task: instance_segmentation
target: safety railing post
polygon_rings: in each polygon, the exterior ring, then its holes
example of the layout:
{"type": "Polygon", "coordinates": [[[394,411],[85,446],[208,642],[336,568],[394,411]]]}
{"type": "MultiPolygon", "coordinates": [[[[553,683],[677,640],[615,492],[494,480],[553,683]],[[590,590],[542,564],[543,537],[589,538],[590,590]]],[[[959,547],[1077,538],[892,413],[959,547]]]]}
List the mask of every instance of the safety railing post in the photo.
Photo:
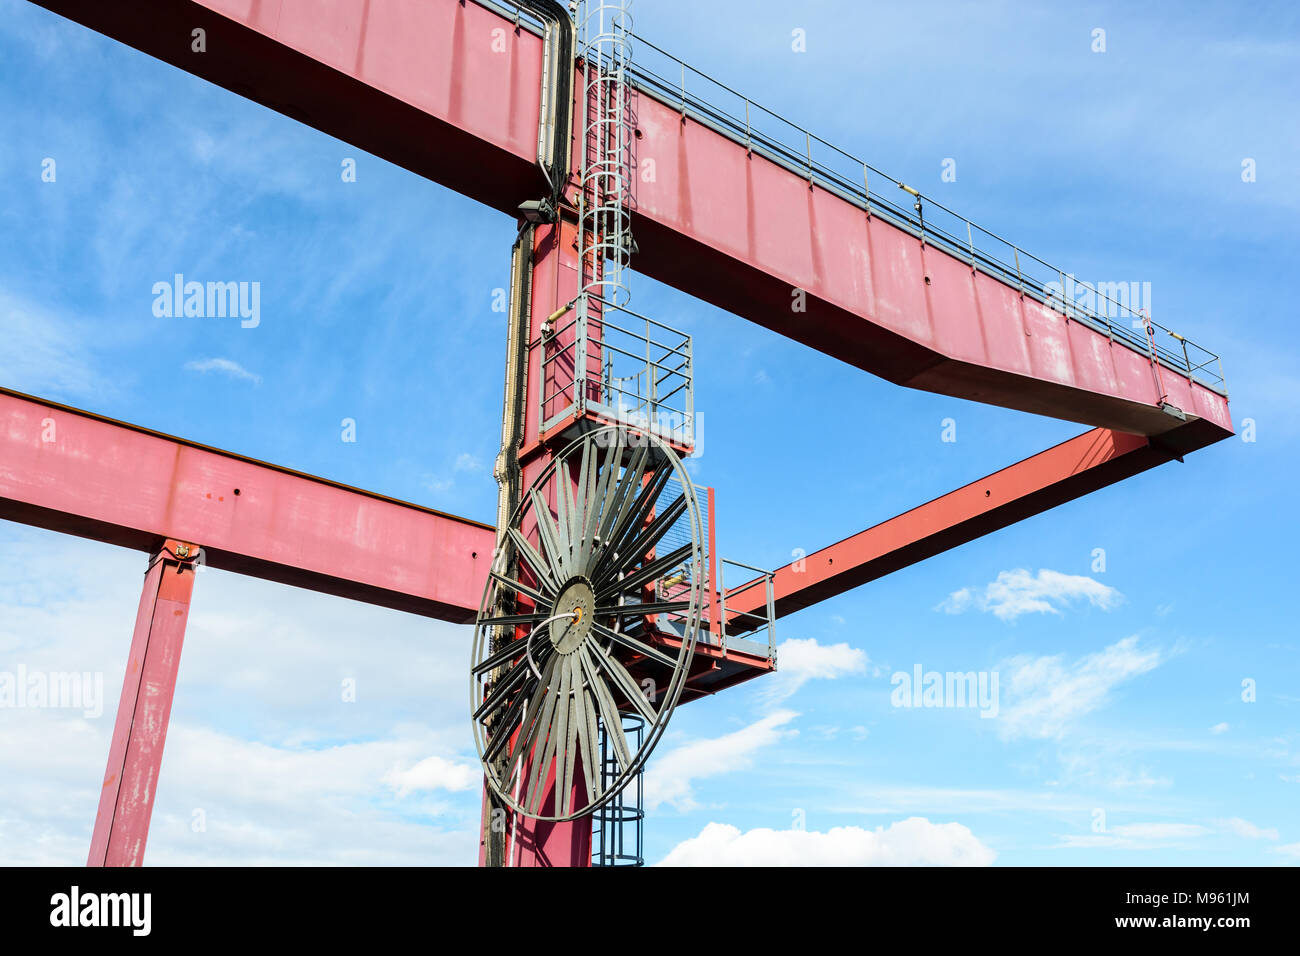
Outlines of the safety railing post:
{"type": "Polygon", "coordinates": [[[687,420],[684,424],[684,429],[687,441],[693,446],[695,441],[694,416],[695,418],[694,398],[693,337],[688,336],[686,340],[686,366],[685,370],[687,377],[685,393],[686,415],[687,420]]]}
{"type": "Polygon", "coordinates": [[[722,656],[726,658],[727,636],[727,620],[725,574],[725,559],[719,559],[717,566],[718,574],[718,590],[720,602],[719,625],[720,644],[722,651],[722,656]]]}
{"type": "Polygon", "coordinates": [[[766,576],[766,598],[768,626],[769,659],[774,659],[776,651],[775,630],[774,587],[774,575],[771,571],[766,576]]]}
{"type": "Polygon", "coordinates": [[[586,374],[588,358],[587,324],[588,312],[588,295],[582,292],[578,298],[575,317],[575,353],[573,358],[574,374],[572,398],[576,414],[582,414],[585,407],[586,395],[586,374]]]}

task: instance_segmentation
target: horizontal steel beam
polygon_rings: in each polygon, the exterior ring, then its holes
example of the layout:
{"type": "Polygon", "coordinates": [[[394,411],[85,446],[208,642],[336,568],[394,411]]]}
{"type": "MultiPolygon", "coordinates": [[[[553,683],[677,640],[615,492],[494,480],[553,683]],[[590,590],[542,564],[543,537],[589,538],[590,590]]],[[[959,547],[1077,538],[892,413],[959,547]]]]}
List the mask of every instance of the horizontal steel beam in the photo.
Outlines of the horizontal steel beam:
{"type": "MultiPolygon", "coordinates": [[[[673,104],[641,91],[634,96],[637,174],[632,226],[638,245],[636,269],[802,343],[901,385],[1137,434],[1156,435],[1188,428],[1186,420],[1162,411],[1163,403],[1231,430],[1226,397],[1167,368],[1159,376],[1146,356],[1089,325],[1066,316],[894,224],[752,150],[673,104]]],[[[536,162],[543,38],[472,0],[329,0],[32,0],[56,12],[501,210],[515,215],[519,204],[547,191],[536,162]],[[195,30],[204,30],[204,52],[194,50],[195,30]]]]}
{"type": "MultiPolygon", "coordinates": [[[[1178,445],[1099,427],[809,555],[774,572],[775,615],[787,615],[982,536],[1176,458],[1223,437],[1220,430],[1204,421],[1180,432],[1178,445]]],[[[728,601],[728,618],[743,612],[763,613],[763,587],[754,587],[728,601]]]]}
{"type": "Polygon", "coordinates": [[[205,565],[452,622],[474,620],[496,540],[490,526],[324,480],[0,388],[0,518],[153,553],[169,538],[200,545],[205,565]]]}

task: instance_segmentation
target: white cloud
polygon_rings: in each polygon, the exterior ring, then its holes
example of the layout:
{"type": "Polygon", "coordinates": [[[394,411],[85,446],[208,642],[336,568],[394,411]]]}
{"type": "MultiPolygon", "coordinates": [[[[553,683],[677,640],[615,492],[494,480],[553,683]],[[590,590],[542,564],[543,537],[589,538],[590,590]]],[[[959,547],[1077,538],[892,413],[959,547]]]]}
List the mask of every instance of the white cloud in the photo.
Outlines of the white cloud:
{"type": "Polygon", "coordinates": [[[1115,687],[1155,668],[1163,661],[1159,650],[1139,648],[1136,636],[1131,636],[1067,665],[1060,655],[1040,658],[1017,657],[1004,662],[998,669],[1004,676],[1002,687],[1007,702],[1003,707],[998,729],[1004,737],[1061,738],[1078,719],[1104,705],[1115,687]]]}
{"type": "Polygon", "coordinates": [[[1218,825],[1229,832],[1247,839],[1259,839],[1278,840],[1280,835],[1278,830],[1274,828],[1261,828],[1250,822],[1238,817],[1234,817],[1224,820],[1217,821],[1218,825]]]}
{"type": "Polygon", "coordinates": [[[85,343],[102,341],[103,335],[91,335],[83,322],[69,317],[45,306],[22,300],[0,289],[0,330],[6,346],[0,350],[0,380],[5,386],[38,395],[101,397],[114,386],[97,373],[95,360],[85,343]]]}
{"type": "MultiPolygon", "coordinates": [[[[1132,789],[1147,790],[1172,786],[1172,779],[1165,777],[1154,777],[1143,767],[1134,772],[1129,770],[1122,770],[1111,778],[1109,782],[1110,787],[1117,790],[1132,789]]],[[[1075,764],[1086,764],[1086,760],[1077,757],[1075,764]]]]}
{"type": "Polygon", "coordinates": [[[482,771],[479,767],[453,761],[433,755],[406,769],[395,768],[383,776],[383,781],[391,787],[401,798],[412,792],[442,789],[450,791],[464,791],[477,786],[482,778],[482,771]]]}
{"type": "Polygon", "coordinates": [[[1172,823],[1137,823],[1115,826],[1111,831],[1117,836],[1139,840],[1163,840],[1187,838],[1201,836],[1209,832],[1204,826],[1194,824],[1172,823]]]}
{"type": "Polygon", "coordinates": [[[1274,848],[1274,852],[1295,858],[1300,860],[1300,842],[1296,842],[1290,844],[1282,845],[1274,848]]]}
{"type": "Polygon", "coordinates": [[[843,812],[877,815],[962,815],[988,813],[1002,815],[1028,813],[1038,813],[1054,815],[1088,813],[1097,805],[1095,796],[1069,793],[1054,789],[1033,790],[952,788],[917,785],[871,785],[857,788],[854,805],[838,808],[843,812]]]}
{"type": "Polygon", "coordinates": [[[990,612],[1002,620],[1011,621],[1025,613],[1047,613],[1060,614],[1060,608],[1083,600],[1104,610],[1110,610],[1123,600],[1120,592],[1088,576],[1068,574],[1041,568],[1036,576],[1023,568],[1000,572],[995,580],[980,589],[966,587],[951,593],[936,609],[951,614],[959,614],[971,609],[990,612]]]}
{"type": "Polygon", "coordinates": [[[235,361],[223,358],[210,358],[187,362],[184,367],[188,370],[202,373],[217,372],[228,376],[234,379],[250,381],[260,385],[261,377],[249,371],[235,361]]]}
{"type": "Polygon", "coordinates": [[[1226,732],[1230,729],[1230,725],[1225,722],[1220,722],[1210,728],[1210,733],[1218,735],[1226,732]]]}
{"type": "MultiPolygon", "coordinates": [[[[467,628],[204,568],[197,577],[145,862],[153,865],[474,864],[480,808],[477,780],[463,785],[477,758],[463,752],[468,730],[462,691],[467,628]],[[439,778],[437,762],[422,763],[432,754],[442,755],[455,769],[439,778]],[[341,681],[355,681],[355,702],[343,699],[341,681]],[[205,828],[194,830],[195,811],[201,811],[205,828]]],[[[0,524],[0,668],[102,673],[106,707],[99,719],[85,719],[80,710],[0,708],[0,765],[6,772],[0,795],[0,865],[81,865],[86,859],[145,562],[143,554],[32,529],[0,524]],[[94,569],[71,584],[59,573],[70,566],[94,569]]]]}
{"type": "Polygon", "coordinates": [[[798,713],[781,709],[742,729],[720,737],[692,741],[665,753],[658,753],[647,767],[645,782],[645,807],[651,811],[667,802],[682,812],[696,807],[692,787],[692,781],[751,767],[755,752],[795,732],[783,729],[798,713]]]}
{"type": "Polygon", "coordinates": [[[659,865],[668,866],[988,866],[996,855],[965,826],[955,823],[935,824],[924,818],[913,817],[873,830],[853,826],[834,828],[824,833],[815,831],[758,829],[743,832],[734,826],[711,822],[696,836],[676,845],[659,865]]]}
{"type": "Polygon", "coordinates": [[[764,688],[765,699],[770,703],[782,700],[792,695],[810,679],[835,679],[842,676],[867,672],[870,662],[868,656],[862,651],[842,642],[831,645],[822,645],[814,638],[801,639],[787,639],[777,646],[778,667],[775,675],[768,678],[764,688]]]}
{"type": "Polygon", "coordinates": [[[1116,849],[1141,850],[1166,848],[1179,845],[1187,840],[1202,837],[1211,832],[1208,828],[1197,824],[1147,822],[1115,826],[1103,833],[1074,834],[1062,836],[1057,846],[1061,848],[1078,849],[1116,849]]]}

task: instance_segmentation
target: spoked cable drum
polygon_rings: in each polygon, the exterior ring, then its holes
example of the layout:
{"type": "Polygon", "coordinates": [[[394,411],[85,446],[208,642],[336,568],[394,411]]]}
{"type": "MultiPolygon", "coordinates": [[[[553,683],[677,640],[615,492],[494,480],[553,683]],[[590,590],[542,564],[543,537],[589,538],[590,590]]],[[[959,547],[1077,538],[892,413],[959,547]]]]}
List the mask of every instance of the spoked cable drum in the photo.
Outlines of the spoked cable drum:
{"type": "Polygon", "coordinates": [[[700,510],[689,476],[673,449],[655,435],[625,426],[606,426],[579,437],[561,451],[533,483],[511,517],[494,559],[476,621],[471,668],[471,706],[475,739],[487,783],[501,803],[520,814],[540,820],[569,821],[594,812],[634,780],[663,733],[685,685],[701,623],[706,581],[700,510]],[[646,722],[640,746],[630,745],[623,732],[622,713],[635,713],[646,722]],[[620,771],[612,780],[600,768],[600,733],[607,733],[620,771]],[[666,504],[664,491],[671,481],[682,493],[666,504]],[[662,543],[666,533],[675,527],[671,545],[662,543]]]}

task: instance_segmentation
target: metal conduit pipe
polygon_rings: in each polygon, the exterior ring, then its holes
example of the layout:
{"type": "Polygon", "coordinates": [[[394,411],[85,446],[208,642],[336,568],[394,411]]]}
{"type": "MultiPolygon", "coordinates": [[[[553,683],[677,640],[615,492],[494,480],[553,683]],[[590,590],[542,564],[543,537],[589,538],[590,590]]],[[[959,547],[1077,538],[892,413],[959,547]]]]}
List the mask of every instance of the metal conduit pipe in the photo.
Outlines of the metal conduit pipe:
{"type": "Polygon", "coordinates": [[[574,25],[567,9],[557,0],[512,0],[516,5],[536,15],[545,25],[543,40],[545,47],[541,84],[541,106],[538,139],[538,164],[551,187],[552,199],[559,197],[568,179],[570,159],[570,129],[573,95],[574,63],[574,25]]]}
{"type": "MultiPolygon", "coordinates": [[[[535,225],[526,222],[521,228],[512,249],[512,258],[502,424],[502,445],[494,466],[494,475],[499,485],[498,497],[496,551],[492,560],[495,568],[498,554],[508,553],[507,568],[511,578],[516,575],[515,561],[506,531],[521,494],[521,472],[518,454],[522,437],[528,336],[531,299],[532,259],[535,225]]],[[[504,811],[489,790],[483,818],[481,839],[485,848],[484,861],[487,866],[505,866],[505,830],[494,825],[498,810],[504,811]]],[[[509,633],[497,633],[492,641],[494,651],[512,638],[509,633]]],[[[499,615],[511,613],[514,609],[499,602],[494,612],[499,615]]]]}

